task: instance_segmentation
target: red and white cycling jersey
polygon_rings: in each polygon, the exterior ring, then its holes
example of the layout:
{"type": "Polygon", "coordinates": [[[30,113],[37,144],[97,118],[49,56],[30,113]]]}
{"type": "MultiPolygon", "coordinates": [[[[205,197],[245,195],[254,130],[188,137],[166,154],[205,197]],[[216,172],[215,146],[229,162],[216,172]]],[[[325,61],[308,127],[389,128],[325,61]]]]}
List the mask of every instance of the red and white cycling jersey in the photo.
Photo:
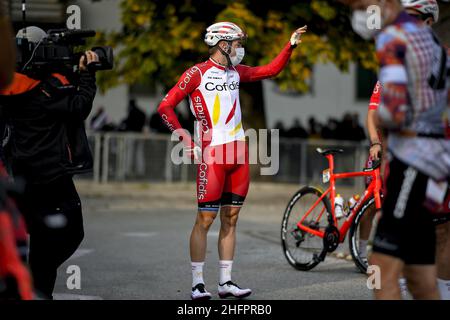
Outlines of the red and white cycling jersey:
{"type": "MultiPolygon", "coordinates": [[[[232,141],[245,140],[239,96],[239,87],[241,82],[247,82],[258,81],[273,77],[282,71],[290,57],[293,49],[289,42],[281,52],[272,62],[265,66],[253,67],[243,65],[227,68],[218,64],[211,59],[196,65],[184,72],[177,84],[169,92],[159,106],[158,110],[167,126],[173,131],[182,128],[173,110],[185,97],[189,96],[190,109],[198,121],[197,132],[202,134],[201,147],[208,145],[214,146],[221,145],[232,141]]],[[[184,143],[192,146],[192,142],[182,135],[184,143]]]]}
{"type": "MultiPolygon", "coordinates": [[[[245,140],[239,96],[239,87],[241,82],[252,82],[274,77],[283,70],[290,58],[293,48],[289,42],[272,62],[264,66],[254,67],[239,65],[227,68],[211,60],[198,64],[184,72],[178,82],[169,92],[158,107],[158,111],[166,125],[173,131],[182,128],[173,109],[184,99],[189,96],[190,109],[195,116],[197,121],[196,131],[200,140],[195,142],[207,153],[208,162],[204,160],[198,165],[197,176],[197,190],[198,208],[202,211],[218,211],[220,206],[241,206],[247,194],[249,185],[249,174],[248,151],[245,140]],[[211,158],[223,158],[224,154],[227,159],[224,164],[223,161],[211,161],[211,158]],[[232,157],[231,162],[228,156],[232,157]]],[[[185,144],[189,147],[194,147],[194,142],[190,136],[183,131],[177,131],[185,144]]]]}
{"type": "MultiPolygon", "coordinates": [[[[380,102],[382,89],[381,84],[378,80],[374,87],[370,100],[368,108],[370,110],[377,110],[379,106],[380,102]]],[[[372,167],[374,159],[369,154],[366,162],[365,167],[368,168],[372,167]]],[[[383,140],[381,132],[377,128],[378,138],[381,143],[383,140]]],[[[368,176],[370,177],[366,177],[366,186],[368,186],[371,182],[372,181],[372,177],[368,176]]],[[[388,171],[388,166],[385,165],[383,169],[384,169],[385,175],[388,171]]],[[[383,190],[384,188],[384,183],[382,183],[382,188],[383,190]]],[[[384,189],[382,193],[385,193],[384,189]]]]}
{"type": "Polygon", "coordinates": [[[381,92],[382,88],[381,89],[381,84],[378,80],[374,87],[370,100],[369,105],[369,110],[377,110],[380,103],[381,92]]]}

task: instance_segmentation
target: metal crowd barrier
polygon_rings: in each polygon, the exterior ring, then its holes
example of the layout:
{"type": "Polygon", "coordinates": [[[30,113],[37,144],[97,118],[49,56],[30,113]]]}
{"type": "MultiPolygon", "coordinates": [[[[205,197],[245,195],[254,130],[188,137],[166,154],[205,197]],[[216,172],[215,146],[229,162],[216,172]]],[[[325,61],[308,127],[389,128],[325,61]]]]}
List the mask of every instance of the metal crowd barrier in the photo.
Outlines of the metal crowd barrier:
{"type": "MultiPolygon", "coordinates": [[[[82,179],[91,179],[96,182],[106,183],[111,182],[124,182],[128,181],[141,182],[178,182],[195,181],[196,171],[196,164],[187,164],[175,165],[171,159],[171,151],[176,142],[171,141],[170,135],[166,135],[150,133],[144,134],[111,132],[113,133],[88,133],[89,140],[94,157],[94,167],[93,174],[83,176],[82,179]]],[[[335,163],[336,171],[358,171],[363,168],[368,154],[368,146],[366,142],[362,143],[356,142],[332,140],[302,139],[293,139],[279,138],[279,168],[278,173],[272,176],[261,176],[257,174],[252,174],[252,181],[260,181],[307,184],[317,184],[321,182],[322,172],[328,165],[326,159],[315,151],[317,147],[325,148],[332,147],[342,148],[345,152],[335,156],[335,163]]],[[[363,179],[342,180],[341,184],[356,187],[362,187],[363,179]]]]}

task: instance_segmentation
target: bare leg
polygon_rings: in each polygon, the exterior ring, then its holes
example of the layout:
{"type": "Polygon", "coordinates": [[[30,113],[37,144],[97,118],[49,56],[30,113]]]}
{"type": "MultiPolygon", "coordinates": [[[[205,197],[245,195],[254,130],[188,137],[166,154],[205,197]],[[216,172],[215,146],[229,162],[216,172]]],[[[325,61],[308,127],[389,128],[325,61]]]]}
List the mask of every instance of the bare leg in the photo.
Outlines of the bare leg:
{"type": "Polygon", "coordinates": [[[446,222],[446,223],[438,225],[436,228],[436,261],[438,280],[438,288],[440,292],[441,299],[446,300],[450,300],[450,222],[446,222]]]}
{"type": "Polygon", "coordinates": [[[438,225],[436,228],[436,241],[437,239],[436,248],[436,263],[437,267],[438,277],[443,280],[450,280],[450,222],[446,222],[446,223],[438,225]]]}
{"type": "Polygon", "coordinates": [[[436,300],[440,299],[440,295],[437,286],[437,269],[435,265],[405,265],[404,270],[404,274],[407,280],[409,290],[415,299],[426,300],[436,300]]]}
{"type": "Polygon", "coordinates": [[[381,277],[381,285],[380,289],[374,289],[375,299],[380,300],[398,300],[402,299],[401,293],[399,285],[399,279],[404,265],[403,261],[394,257],[376,252],[371,255],[370,260],[370,265],[374,265],[380,267],[381,277]]]}
{"type": "Polygon", "coordinates": [[[217,214],[216,212],[206,211],[199,211],[197,215],[196,221],[193,228],[190,239],[190,253],[192,262],[202,262],[205,260],[207,244],[207,234],[217,214]]]}
{"type": "Polygon", "coordinates": [[[238,218],[241,207],[222,207],[220,215],[221,225],[219,235],[218,248],[219,256],[220,260],[233,260],[235,248],[236,236],[236,226],[238,218]]]}
{"type": "Polygon", "coordinates": [[[360,232],[359,241],[359,251],[362,258],[367,258],[367,246],[370,235],[371,229],[372,231],[373,219],[374,219],[377,212],[374,203],[361,218],[360,227],[359,234],[360,232]]]}
{"type": "Polygon", "coordinates": [[[370,233],[372,226],[372,222],[375,216],[376,210],[375,205],[372,205],[367,212],[361,219],[360,230],[360,239],[363,240],[368,240],[370,235],[370,233]]]}

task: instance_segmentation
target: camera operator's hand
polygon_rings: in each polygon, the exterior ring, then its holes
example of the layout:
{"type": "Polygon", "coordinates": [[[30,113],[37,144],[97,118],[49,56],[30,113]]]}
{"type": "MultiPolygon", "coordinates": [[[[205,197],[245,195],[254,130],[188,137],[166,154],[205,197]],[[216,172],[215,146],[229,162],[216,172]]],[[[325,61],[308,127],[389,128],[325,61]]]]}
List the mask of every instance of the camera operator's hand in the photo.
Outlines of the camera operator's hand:
{"type": "Polygon", "coordinates": [[[79,69],[82,71],[87,71],[88,69],[88,65],[91,63],[99,62],[99,58],[97,54],[95,52],[91,51],[86,51],[84,55],[80,58],[79,69]]]}

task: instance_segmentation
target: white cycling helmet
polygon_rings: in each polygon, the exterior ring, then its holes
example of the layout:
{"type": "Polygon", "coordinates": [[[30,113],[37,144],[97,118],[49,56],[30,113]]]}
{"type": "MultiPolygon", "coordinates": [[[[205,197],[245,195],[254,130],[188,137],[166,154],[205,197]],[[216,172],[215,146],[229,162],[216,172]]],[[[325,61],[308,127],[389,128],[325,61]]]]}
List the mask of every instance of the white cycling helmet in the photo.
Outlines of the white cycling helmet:
{"type": "Polygon", "coordinates": [[[434,22],[435,24],[438,20],[439,16],[439,8],[438,4],[436,0],[401,0],[403,7],[406,8],[414,9],[422,14],[429,14],[433,16],[434,22]]]}
{"type": "Polygon", "coordinates": [[[228,41],[232,41],[246,38],[246,35],[240,27],[233,23],[229,22],[219,22],[212,25],[207,28],[204,40],[207,45],[211,47],[215,46],[218,42],[223,40],[228,41]]]}

